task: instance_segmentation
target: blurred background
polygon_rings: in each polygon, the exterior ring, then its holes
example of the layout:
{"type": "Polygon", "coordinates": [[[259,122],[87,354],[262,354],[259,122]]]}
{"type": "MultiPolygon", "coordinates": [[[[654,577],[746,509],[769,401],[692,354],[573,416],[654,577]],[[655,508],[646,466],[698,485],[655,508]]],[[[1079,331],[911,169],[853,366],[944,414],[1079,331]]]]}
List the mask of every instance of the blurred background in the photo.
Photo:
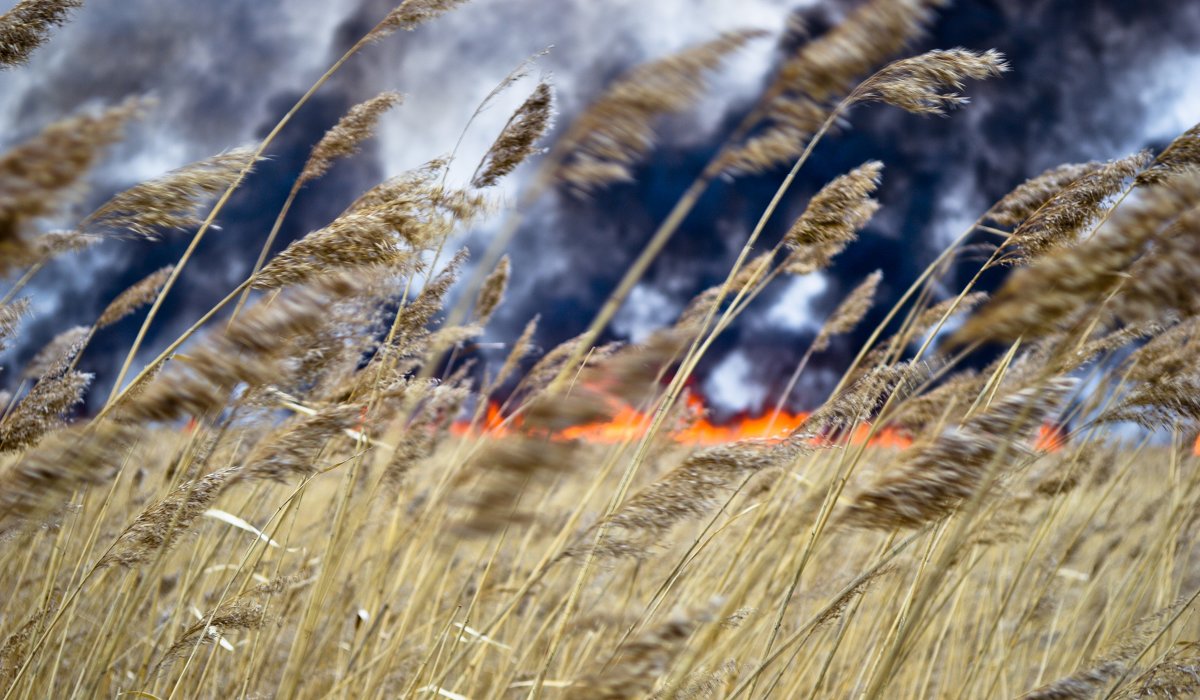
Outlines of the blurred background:
{"type": "MultiPolygon", "coordinates": [[[[1200,3],[1175,0],[961,0],[944,9],[911,54],[933,48],[998,49],[1007,55],[1013,70],[1001,79],[967,86],[972,104],[946,118],[921,118],[887,107],[858,107],[846,128],[820,144],[765,233],[764,246],[774,245],[820,185],[871,158],[885,163],[879,215],[828,272],[777,282],[705,356],[695,386],[719,415],[759,412],[776,397],[826,315],[864,276],[879,268],[884,274],[879,301],[858,334],[837,339],[832,350],[815,357],[790,405],[799,410],[820,403],[873,325],[943,246],[1020,181],[1063,162],[1122,157],[1143,148],[1160,148],[1200,119],[1200,3]]],[[[292,122],[221,217],[170,296],[143,349],[145,362],[245,277],[311,147],[351,105],[389,88],[407,95],[360,154],[303,190],[276,243],[277,249],[330,221],[371,184],[449,152],[479,101],[524,58],[550,47],[527,80],[506,92],[469,130],[450,178],[465,181],[492,139],[541,75],[550,75],[559,95],[556,136],[603,87],[630,67],[736,28],[761,28],[777,37],[799,21],[817,35],[857,4],[845,0],[475,0],[416,31],[392,37],[357,56],[292,122]]],[[[80,216],[121,189],[179,166],[262,137],[329,64],[391,9],[391,0],[206,0],[89,0],[26,66],[0,73],[0,148],[16,144],[60,117],[136,95],[156,97],[157,106],[97,170],[80,216]]],[[[510,247],[514,272],[509,294],[484,340],[507,344],[539,313],[538,345],[546,350],[583,330],[655,228],[759,93],[784,49],[770,37],[752,44],[723,70],[699,108],[662,126],[662,139],[633,182],[583,198],[559,191],[540,198],[510,247]]],[[[695,293],[722,280],[784,173],[774,172],[713,186],[611,324],[605,339],[637,339],[672,320],[695,293]]],[[[51,337],[72,325],[89,324],[114,296],[152,271],[177,260],[191,236],[177,231],[158,243],[116,239],[55,261],[26,289],[35,306],[17,345],[0,354],[0,387],[17,383],[17,369],[51,337]]],[[[80,365],[98,377],[91,401],[101,401],[142,320],[144,311],[98,334],[80,365]]],[[[457,241],[481,253],[495,224],[485,223],[457,241]]],[[[502,187],[505,201],[514,201],[532,170],[525,165],[502,187]]],[[[507,350],[497,347],[483,358],[498,362],[507,350]]],[[[953,286],[975,270],[967,260],[953,286]]]]}

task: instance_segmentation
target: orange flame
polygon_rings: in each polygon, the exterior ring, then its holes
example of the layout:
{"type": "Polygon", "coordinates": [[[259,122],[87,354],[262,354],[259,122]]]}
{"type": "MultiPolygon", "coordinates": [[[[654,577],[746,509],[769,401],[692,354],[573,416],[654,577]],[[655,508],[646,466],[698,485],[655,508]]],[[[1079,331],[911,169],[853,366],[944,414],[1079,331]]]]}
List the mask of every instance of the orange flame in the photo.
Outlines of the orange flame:
{"type": "MultiPolygon", "coordinates": [[[[708,411],[701,399],[694,394],[687,394],[686,401],[690,416],[686,426],[672,433],[672,439],[682,444],[712,446],[748,439],[782,439],[801,426],[808,417],[807,413],[781,411],[777,416],[769,412],[754,416],[742,416],[726,422],[714,422],[708,418],[708,411]]],[[[614,444],[644,438],[653,418],[627,405],[620,405],[611,420],[574,426],[560,431],[553,438],[564,440],[581,440],[602,444],[614,444]]],[[[481,431],[493,437],[505,437],[522,423],[519,415],[507,420],[496,403],[490,403],[478,429],[473,431],[469,421],[459,421],[452,425],[451,432],[462,437],[481,431]]],[[[869,440],[872,445],[895,448],[907,448],[913,442],[908,435],[896,428],[884,426],[871,435],[871,425],[862,424],[842,439],[852,444],[862,444],[869,440]]]]}
{"type": "Polygon", "coordinates": [[[1062,427],[1047,423],[1040,426],[1038,435],[1035,442],[1035,449],[1039,451],[1050,452],[1059,452],[1066,444],[1067,436],[1062,427]]]}

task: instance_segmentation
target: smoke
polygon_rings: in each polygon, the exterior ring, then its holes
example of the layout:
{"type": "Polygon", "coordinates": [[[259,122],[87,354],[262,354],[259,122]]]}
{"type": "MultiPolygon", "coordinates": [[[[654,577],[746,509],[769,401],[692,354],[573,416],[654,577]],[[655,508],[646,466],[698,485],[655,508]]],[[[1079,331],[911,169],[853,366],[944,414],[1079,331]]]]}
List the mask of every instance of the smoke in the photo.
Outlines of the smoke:
{"type": "MultiPolygon", "coordinates": [[[[703,389],[730,411],[772,404],[828,311],[867,273],[883,268],[879,307],[862,324],[868,331],[943,245],[1016,183],[1059,162],[1123,156],[1142,147],[1160,147],[1200,118],[1200,87],[1190,78],[1200,66],[1200,5],[1169,0],[1072,2],[964,1],[942,13],[929,38],[913,50],[940,47],[996,48],[1009,55],[1015,70],[1003,79],[969,88],[974,104],[946,119],[923,119],[878,106],[857,109],[845,130],[819,147],[764,233],[763,249],[773,244],[823,183],[871,158],[885,162],[881,213],[827,274],[777,283],[717,342],[699,369],[703,389]]],[[[474,0],[456,12],[368,49],[348,64],[290,124],[200,248],[147,339],[147,354],[164,345],[244,278],[313,142],[352,104],[387,88],[408,94],[367,150],[304,191],[282,230],[278,246],[323,225],[370,184],[450,151],[479,100],[523,58],[554,45],[537,69],[553,77],[563,125],[623,69],[725,31],[748,26],[778,31],[798,8],[815,32],[850,4],[780,0],[666,0],[650,3],[631,0],[474,0]]],[[[90,204],[140,180],[262,136],[335,58],[389,10],[391,0],[340,3],[306,0],[275,4],[244,0],[185,3],[169,0],[124,0],[120,3],[88,3],[25,68],[0,74],[0,144],[14,143],[68,112],[138,93],[156,96],[159,106],[98,173],[90,204]]],[[[553,192],[536,204],[513,243],[514,283],[489,333],[491,340],[511,341],[533,314],[541,314],[538,343],[547,348],[582,331],[639,250],[750,103],[778,58],[768,40],[747,49],[717,80],[712,96],[695,113],[668,121],[660,147],[632,182],[584,200],[553,192]]],[[[782,176],[777,173],[712,186],[615,320],[608,337],[637,338],[671,319],[699,289],[720,282],[782,176]]],[[[0,383],[57,331],[93,320],[108,300],[145,274],[179,258],[189,237],[178,233],[157,244],[117,240],[49,266],[29,289],[36,311],[19,346],[4,356],[0,383]]],[[[466,132],[451,178],[462,182],[531,83],[516,85],[466,132]]],[[[819,402],[862,339],[860,334],[815,357],[792,403],[799,409],[819,402]]],[[[101,387],[122,359],[142,318],[138,315],[98,335],[82,366],[99,374],[101,387]]],[[[485,226],[462,237],[479,251],[493,231],[485,226]]],[[[513,201],[526,169],[502,190],[513,201]]]]}

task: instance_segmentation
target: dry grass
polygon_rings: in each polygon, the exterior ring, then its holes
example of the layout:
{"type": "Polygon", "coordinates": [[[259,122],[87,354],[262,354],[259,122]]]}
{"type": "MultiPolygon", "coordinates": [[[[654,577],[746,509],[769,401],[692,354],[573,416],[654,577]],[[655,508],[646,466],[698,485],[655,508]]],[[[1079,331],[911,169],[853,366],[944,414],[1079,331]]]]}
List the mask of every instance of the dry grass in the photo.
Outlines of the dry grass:
{"type": "MultiPolygon", "coordinates": [[[[854,240],[876,211],[881,165],[872,161],[830,183],[772,250],[749,252],[815,144],[854,102],[881,101],[915,113],[962,106],[962,80],[995,77],[1006,65],[996,52],[937,51],[879,66],[922,29],[937,1],[872,0],[786,61],[767,93],[642,252],[651,260],[715,175],[730,169],[763,170],[782,160],[793,167],[723,284],[700,293],[675,322],[638,345],[591,347],[606,310],[587,333],[533,358],[535,318],[500,367],[474,373],[459,357],[501,305],[514,269],[508,258],[484,258],[461,313],[444,308],[469,256],[441,256],[451,236],[494,212],[485,190],[527,161],[535,185],[508,216],[512,223],[550,183],[585,193],[627,178],[652,149],[657,119],[693,104],[711,72],[758,32],[738,32],[629,71],[539,157],[554,114],[550,84],[540,81],[501,131],[464,190],[446,186],[447,161],[434,161],[375,186],[333,221],[256,265],[255,272],[86,420],[73,415],[91,380],[74,368],[95,330],[151,305],[142,334],[200,239],[270,140],[187,166],[119,195],[65,233],[37,234],[48,218],[62,215],[138,103],[57,123],[0,157],[0,269],[12,283],[0,303],[0,342],[12,345],[34,305],[17,294],[50,258],[86,248],[93,234],[155,236],[173,229],[197,230],[185,257],[119,294],[92,326],[65,330],[28,364],[0,413],[0,611],[0,697],[609,698],[1107,698],[1190,697],[1199,692],[1200,464],[1195,453],[1200,202],[1194,128],[1157,156],[1058,167],[1026,182],[981,216],[1009,230],[982,269],[1018,265],[993,301],[968,287],[945,298],[946,274],[964,235],[901,296],[824,405],[791,432],[703,447],[686,440],[701,419],[685,405],[683,386],[711,343],[778,277],[819,271],[854,240]],[[955,313],[966,315],[955,356],[930,351],[930,337],[955,313]],[[963,366],[984,341],[1003,341],[1002,355],[981,371],[963,366]],[[244,302],[225,324],[207,323],[239,295],[244,302]]],[[[387,92],[354,108],[318,143],[275,226],[305,184],[355,152],[400,96],[387,92]]],[[[825,351],[863,322],[881,284],[879,272],[860,282],[826,321],[808,353],[825,351]]],[[[360,46],[435,19],[458,1],[406,0],[314,85],[319,88],[360,46]]],[[[20,3],[50,8],[24,29],[30,49],[73,3],[20,3]]],[[[610,311],[645,269],[637,264],[613,293],[610,311]]],[[[509,88],[529,72],[524,63],[496,91],[509,88]]]]}

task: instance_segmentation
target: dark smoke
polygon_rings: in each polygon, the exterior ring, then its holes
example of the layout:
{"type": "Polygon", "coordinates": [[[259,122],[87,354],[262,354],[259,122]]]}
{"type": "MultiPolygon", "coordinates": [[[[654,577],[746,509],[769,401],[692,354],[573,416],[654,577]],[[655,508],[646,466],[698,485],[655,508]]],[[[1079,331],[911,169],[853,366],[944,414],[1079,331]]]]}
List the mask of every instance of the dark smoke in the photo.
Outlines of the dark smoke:
{"type": "MultiPolygon", "coordinates": [[[[1015,70],[1002,80],[969,87],[974,103],[947,119],[923,119],[878,106],[854,111],[850,128],[820,146],[767,231],[763,244],[770,247],[821,184],[870,158],[884,161],[883,211],[823,280],[781,282],[719,341],[700,369],[701,383],[717,402],[739,409],[773,399],[827,312],[867,273],[884,270],[880,307],[862,324],[869,329],[944,243],[1014,184],[1058,162],[1119,157],[1143,147],[1159,147],[1200,118],[1200,89],[1190,79],[1200,67],[1200,4],[1171,1],[962,1],[942,13],[930,36],[913,51],[938,47],[997,48],[1007,54],[1015,70]]],[[[148,353],[163,345],[244,277],[310,147],[348,106],[382,89],[400,89],[410,96],[369,150],[306,189],[285,225],[279,246],[325,223],[371,183],[448,151],[477,101],[518,61],[551,43],[557,47],[541,64],[560,88],[561,125],[625,67],[741,25],[780,29],[794,0],[688,1],[629,4],[584,0],[548,4],[537,0],[476,0],[458,12],[370,49],[355,60],[296,118],[225,213],[172,294],[147,342],[148,353]]],[[[184,3],[171,0],[126,0],[88,4],[27,67],[0,75],[0,121],[5,145],[76,109],[134,94],[154,94],[161,105],[100,173],[88,205],[145,177],[262,136],[334,58],[390,8],[391,1],[367,0],[356,7],[310,0],[279,5],[242,0],[184,3]]],[[[538,341],[546,349],[582,330],[639,249],[760,88],[773,56],[765,41],[732,68],[697,114],[668,123],[663,144],[630,185],[613,188],[586,201],[554,194],[539,203],[512,247],[516,283],[488,335],[509,341],[535,312],[542,317],[538,341]]],[[[720,281],[782,175],[778,173],[716,185],[703,200],[609,331],[608,338],[638,336],[672,316],[696,291],[720,281]]],[[[178,259],[189,237],[176,233],[157,245],[119,240],[50,266],[31,288],[38,315],[25,327],[24,344],[4,356],[0,383],[13,384],[20,365],[58,330],[92,321],[110,298],[151,271],[178,259]]],[[[99,374],[99,397],[142,320],[137,315],[96,338],[82,366],[99,374]]],[[[812,405],[831,385],[861,338],[844,338],[814,360],[796,405],[812,405]]],[[[468,171],[527,86],[520,85],[469,132],[457,171],[468,171]]],[[[844,6],[801,9],[815,32],[844,6]]],[[[465,238],[478,245],[490,234],[482,229],[465,238]]]]}

